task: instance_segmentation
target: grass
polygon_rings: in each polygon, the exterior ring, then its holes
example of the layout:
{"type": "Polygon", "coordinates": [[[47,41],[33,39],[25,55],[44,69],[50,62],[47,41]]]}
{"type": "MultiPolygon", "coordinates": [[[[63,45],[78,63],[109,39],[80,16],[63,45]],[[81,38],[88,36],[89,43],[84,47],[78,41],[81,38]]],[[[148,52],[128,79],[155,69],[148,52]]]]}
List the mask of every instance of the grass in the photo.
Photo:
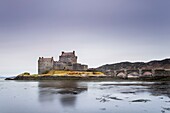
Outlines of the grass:
{"type": "Polygon", "coordinates": [[[101,72],[93,72],[79,71],[72,71],[58,70],[52,70],[50,71],[46,74],[44,75],[48,75],[61,76],[100,76],[105,75],[101,72]]]}
{"type": "Polygon", "coordinates": [[[33,74],[23,73],[18,76],[23,76],[28,77],[26,76],[31,77],[48,76],[68,76],[81,77],[96,76],[103,76],[105,75],[101,72],[94,72],[80,71],[73,71],[59,70],[52,70],[47,73],[45,74],[39,74],[41,75],[37,74],[33,74]]]}
{"type": "Polygon", "coordinates": [[[30,76],[38,77],[38,74],[33,74],[30,76]]]}

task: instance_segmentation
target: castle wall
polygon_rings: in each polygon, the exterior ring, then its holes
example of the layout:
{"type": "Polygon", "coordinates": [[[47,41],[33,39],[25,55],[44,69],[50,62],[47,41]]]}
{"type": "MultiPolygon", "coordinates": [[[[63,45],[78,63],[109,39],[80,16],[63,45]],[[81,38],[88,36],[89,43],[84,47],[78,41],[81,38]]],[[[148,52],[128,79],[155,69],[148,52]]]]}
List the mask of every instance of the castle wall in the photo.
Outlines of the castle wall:
{"type": "Polygon", "coordinates": [[[77,63],[77,57],[75,56],[67,57],[69,56],[60,56],[59,59],[60,62],[69,63],[77,63]]]}
{"type": "Polygon", "coordinates": [[[54,70],[65,70],[65,67],[68,66],[64,63],[56,62],[54,64],[54,70]]]}
{"type": "Polygon", "coordinates": [[[53,58],[45,58],[41,57],[43,58],[39,58],[38,63],[38,74],[42,74],[48,71],[53,70],[53,67],[54,63],[53,58]]]}
{"type": "Polygon", "coordinates": [[[38,61],[38,74],[42,74],[47,72],[51,70],[71,70],[80,71],[87,70],[88,68],[88,66],[86,65],[84,65],[77,63],[77,56],[75,56],[75,51],[71,52],[67,52],[69,53],[62,52],[62,54],[59,58],[59,61],[54,61],[52,56],[52,58],[46,58],[40,57],[38,61]]]}
{"type": "Polygon", "coordinates": [[[82,71],[89,69],[88,68],[88,66],[87,65],[83,65],[78,63],[74,64],[73,65],[73,70],[82,71]]]}

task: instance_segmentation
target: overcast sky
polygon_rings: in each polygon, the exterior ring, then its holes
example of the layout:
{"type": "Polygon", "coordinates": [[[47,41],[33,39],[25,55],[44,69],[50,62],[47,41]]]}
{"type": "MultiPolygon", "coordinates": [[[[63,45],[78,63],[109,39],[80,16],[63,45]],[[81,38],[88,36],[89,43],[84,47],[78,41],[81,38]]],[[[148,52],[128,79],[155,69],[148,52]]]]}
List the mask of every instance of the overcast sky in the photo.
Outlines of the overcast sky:
{"type": "Polygon", "coordinates": [[[71,51],[75,50],[78,57],[78,61],[82,63],[87,64],[91,67],[97,67],[104,64],[108,64],[124,61],[149,61],[155,59],[161,59],[170,57],[170,0],[0,0],[0,71],[0,75],[15,75],[27,71],[33,73],[37,73],[37,61],[39,56],[50,57],[54,56],[57,61],[61,51],[71,51]]]}

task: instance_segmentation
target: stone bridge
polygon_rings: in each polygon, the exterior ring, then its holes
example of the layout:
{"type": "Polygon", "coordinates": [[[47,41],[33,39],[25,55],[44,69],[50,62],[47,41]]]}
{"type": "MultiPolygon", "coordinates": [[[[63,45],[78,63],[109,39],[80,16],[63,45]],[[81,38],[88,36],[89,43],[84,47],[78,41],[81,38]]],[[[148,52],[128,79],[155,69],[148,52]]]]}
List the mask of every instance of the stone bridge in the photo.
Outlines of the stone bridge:
{"type": "Polygon", "coordinates": [[[138,76],[143,77],[141,76],[146,77],[149,76],[147,77],[158,76],[170,76],[170,70],[166,71],[168,70],[162,69],[134,69],[130,70],[126,69],[121,69],[123,70],[118,70],[110,71],[110,75],[117,77],[121,77],[125,78],[130,77],[140,77],[138,76]]]}

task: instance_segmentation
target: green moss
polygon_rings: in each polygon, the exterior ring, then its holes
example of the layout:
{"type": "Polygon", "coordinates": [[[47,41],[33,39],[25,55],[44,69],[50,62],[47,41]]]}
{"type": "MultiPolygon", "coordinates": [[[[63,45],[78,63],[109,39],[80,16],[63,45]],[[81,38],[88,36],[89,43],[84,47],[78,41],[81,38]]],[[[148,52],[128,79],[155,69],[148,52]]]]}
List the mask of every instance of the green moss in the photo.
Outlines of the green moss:
{"type": "Polygon", "coordinates": [[[20,76],[30,76],[30,73],[29,72],[25,72],[19,75],[20,76]]]}
{"type": "Polygon", "coordinates": [[[39,75],[37,74],[33,74],[30,76],[36,77],[39,75]]]}
{"type": "Polygon", "coordinates": [[[28,72],[24,72],[23,75],[30,75],[30,73],[28,72]]]}

